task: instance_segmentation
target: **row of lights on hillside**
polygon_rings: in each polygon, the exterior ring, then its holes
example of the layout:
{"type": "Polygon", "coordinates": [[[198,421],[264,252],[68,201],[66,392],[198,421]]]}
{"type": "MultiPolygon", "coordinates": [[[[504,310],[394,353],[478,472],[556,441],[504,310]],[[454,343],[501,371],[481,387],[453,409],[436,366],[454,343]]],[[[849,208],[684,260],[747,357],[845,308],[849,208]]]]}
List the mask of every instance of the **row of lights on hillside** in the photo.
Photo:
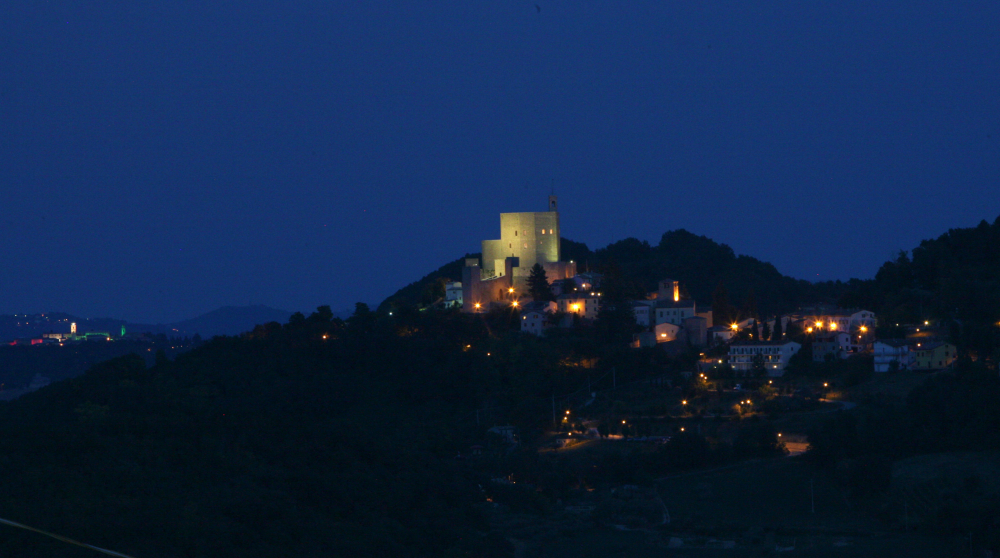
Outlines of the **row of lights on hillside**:
{"type": "MultiPolygon", "coordinates": [[[[477,302],[473,305],[475,310],[481,310],[482,306],[481,302],[477,302]]],[[[515,308],[519,307],[519,300],[513,300],[510,305],[515,308]]],[[[573,304],[571,307],[573,311],[579,311],[581,305],[577,304],[573,304]]],[[[516,288],[512,287],[508,287],[508,294],[514,294],[516,288]]],[[[600,297],[601,293],[590,292],[591,296],[596,296],[600,297]]]]}

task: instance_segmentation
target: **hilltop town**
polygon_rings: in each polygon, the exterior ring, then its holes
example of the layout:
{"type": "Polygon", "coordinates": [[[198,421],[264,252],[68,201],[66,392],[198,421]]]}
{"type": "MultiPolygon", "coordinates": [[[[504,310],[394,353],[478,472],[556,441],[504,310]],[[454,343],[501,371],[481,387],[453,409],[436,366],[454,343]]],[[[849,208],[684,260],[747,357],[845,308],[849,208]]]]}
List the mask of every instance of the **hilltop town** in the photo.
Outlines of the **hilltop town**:
{"type": "Polygon", "coordinates": [[[609,302],[603,292],[604,274],[592,271],[578,271],[579,262],[562,259],[557,196],[552,195],[546,212],[504,213],[500,214],[500,240],[482,240],[482,256],[465,258],[460,281],[444,282],[444,296],[436,303],[446,308],[460,308],[462,312],[480,314],[503,309],[518,312],[520,331],[542,337],[551,328],[592,327],[602,310],[622,310],[635,321],[628,323],[632,348],[655,347],[675,355],[694,347],[702,352],[698,372],[718,371],[725,367],[742,376],[780,377],[806,342],[807,358],[819,363],[863,355],[871,356],[874,372],[909,370],[940,370],[952,366],[958,357],[956,345],[947,341],[939,324],[929,319],[914,323],[896,323],[882,329],[873,310],[861,308],[843,308],[816,300],[785,314],[764,315],[751,305],[739,310],[719,305],[719,300],[698,302],[685,294],[690,290],[678,281],[667,278],[659,279],[657,290],[645,293],[643,299],[629,298],[609,302]],[[879,332],[890,333],[891,337],[880,337],[879,332]]]}

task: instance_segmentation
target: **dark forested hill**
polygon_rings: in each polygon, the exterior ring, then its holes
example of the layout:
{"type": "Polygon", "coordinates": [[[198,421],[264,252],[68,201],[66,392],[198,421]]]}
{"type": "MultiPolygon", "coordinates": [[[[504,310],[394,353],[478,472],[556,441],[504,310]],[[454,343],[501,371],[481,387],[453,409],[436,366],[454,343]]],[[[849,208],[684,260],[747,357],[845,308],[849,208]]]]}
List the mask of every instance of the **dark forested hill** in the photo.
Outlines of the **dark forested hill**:
{"type": "MultiPolygon", "coordinates": [[[[467,471],[458,468],[452,439],[471,403],[465,403],[475,359],[484,355],[460,350],[486,335],[471,322],[435,326],[433,322],[380,322],[363,311],[344,323],[325,310],[282,326],[273,322],[239,338],[219,337],[173,360],[160,360],[150,369],[139,357],[125,356],[97,366],[82,376],[60,382],[0,406],[0,506],[3,517],[143,558],[186,556],[493,556],[504,547],[486,540],[487,527],[470,504],[483,499],[467,471]]],[[[72,556],[75,549],[32,533],[5,529],[0,554],[14,556],[72,556]]]]}
{"type": "Polygon", "coordinates": [[[952,324],[956,341],[981,351],[1000,345],[997,325],[1000,320],[1000,216],[992,224],[982,221],[977,227],[952,229],[935,239],[924,240],[909,254],[901,252],[896,259],[885,263],[873,279],[854,283],[845,299],[845,303],[873,308],[885,323],[919,323],[929,319],[952,324]]]}

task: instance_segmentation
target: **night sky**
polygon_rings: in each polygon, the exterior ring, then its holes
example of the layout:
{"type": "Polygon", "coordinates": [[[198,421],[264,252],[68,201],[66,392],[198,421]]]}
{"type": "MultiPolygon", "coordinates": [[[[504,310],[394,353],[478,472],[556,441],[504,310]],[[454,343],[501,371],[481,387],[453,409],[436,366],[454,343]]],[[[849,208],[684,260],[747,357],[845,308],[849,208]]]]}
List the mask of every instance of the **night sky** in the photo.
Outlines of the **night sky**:
{"type": "Polygon", "coordinates": [[[630,235],[656,244],[664,231],[684,228],[776,265],[784,274],[812,280],[870,278],[891,254],[949,230],[996,219],[1000,207],[1000,1],[886,0],[720,2],[531,0],[482,2],[154,1],[89,2],[5,0],[0,12],[0,313],[60,311],[152,322],[185,319],[224,305],[262,304],[304,312],[326,303],[338,311],[362,300],[372,304],[448,261],[480,249],[480,240],[499,237],[499,212],[543,211],[552,184],[560,200],[562,235],[597,248],[630,235]]]}

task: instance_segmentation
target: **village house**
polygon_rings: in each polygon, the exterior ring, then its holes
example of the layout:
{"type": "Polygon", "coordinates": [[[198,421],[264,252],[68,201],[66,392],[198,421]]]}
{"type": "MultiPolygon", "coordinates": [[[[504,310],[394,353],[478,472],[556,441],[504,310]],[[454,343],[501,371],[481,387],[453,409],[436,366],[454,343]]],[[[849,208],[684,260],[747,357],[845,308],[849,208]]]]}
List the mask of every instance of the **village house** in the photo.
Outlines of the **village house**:
{"type": "Polygon", "coordinates": [[[557,297],[557,305],[558,311],[579,316],[584,319],[593,320],[597,318],[600,300],[600,294],[595,292],[582,293],[564,294],[557,297]]]}
{"type": "Polygon", "coordinates": [[[557,307],[555,302],[543,301],[533,301],[525,304],[520,313],[521,329],[522,333],[529,333],[537,336],[541,336],[546,328],[551,327],[551,318],[557,307]]]}
{"type": "Polygon", "coordinates": [[[911,370],[938,370],[951,366],[957,360],[956,347],[950,343],[937,341],[926,342],[922,341],[910,346],[910,350],[913,355],[911,370]]]}
{"type": "Polygon", "coordinates": [[[758,341],[739,341],[731,344],[729,348],[729,363],[735,372],[743,374],[750,374],[754,369],[754,359],[756,358],[768,376],[782,376],[790,358],[801,349],[801,344],[791,341],[764,342],[758,341]]]}
{"type": "Polygon", "coordinates": [[[874,367],[874,372],[888,372],[894,368],[897,370],[906,370],[911,368],[913,355],[906,340],[898,339],[891,339],[887,340],[876,340],[873,345],[874,367]]]}
{"type": "Polygon", "coordinates": [[[843,331],[829,331],[816,334],[815,338],[812,344],[813,358],[814,362],[822,362],[826,361],[829,354],[831,359],[845,359],[851,351],[852,346],[851,344],[850,335],[843,331]]]}

